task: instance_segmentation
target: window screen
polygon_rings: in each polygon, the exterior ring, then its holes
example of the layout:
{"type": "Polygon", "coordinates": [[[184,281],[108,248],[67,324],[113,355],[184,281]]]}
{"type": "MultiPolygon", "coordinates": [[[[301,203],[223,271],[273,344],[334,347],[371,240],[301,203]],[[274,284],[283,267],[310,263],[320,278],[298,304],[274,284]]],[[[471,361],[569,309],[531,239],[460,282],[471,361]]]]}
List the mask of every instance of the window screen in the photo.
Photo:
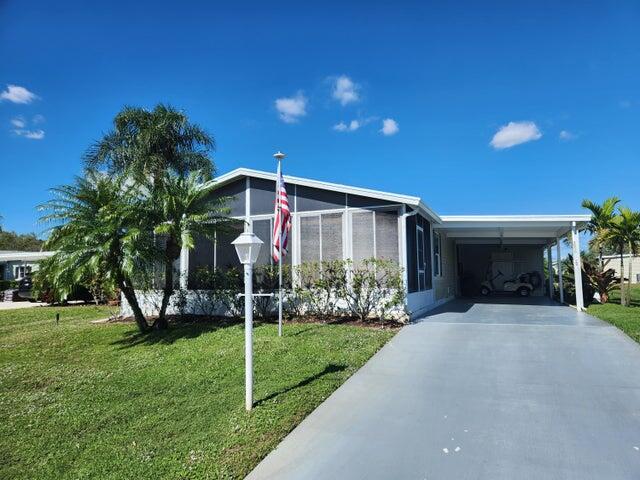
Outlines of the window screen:
{"type": "Polygon", "coordinates": [[[363,260],[374,257],[374,240],[373,217],[373,212],[352,212],[352,239],[353,261],[356,266],[363,260]]]}
{"type": "Polygon", "coordinates": [[[259,239],[263,241],[263,245],[261,246],[258,258],[255,265],[257,266],[271,264],[271,245],[272,223],[271,219],[264,219],[260,220],[253,220],[252,224],[253,226],[253,232],[259,239]]]}
{"type": "Polygon", "coordinates": [[[231,243],[243,230],[243,222],[239,222],[232,228],[230,228],[229,232],[223,233],[218,233],[216,237],[216,268],[229,269],[227,268],[235,267],[240,268],[241,266],[235,248],[231,243]]]}
{"type": "Polygon", "coordinates": [[[334,214],[322,214],[321,219],[322,257],[322,261],[339,260],[343,260],[342,225],[342,213],[336,213],[334,214]]]}
{"type": "Polygon", "coordinates": [[[318,261],[320,260],[320,217],[316,216],[306,217],[304,216],[300,218],[300,259],[302,263],[318,261]]]}
{"type": "Polygon", "coordinates": [[[396,212],[375,211],[376,257],[376,258],[381,259],[393,260],[399,262],[398,231],[398,217],[396,212]]]}

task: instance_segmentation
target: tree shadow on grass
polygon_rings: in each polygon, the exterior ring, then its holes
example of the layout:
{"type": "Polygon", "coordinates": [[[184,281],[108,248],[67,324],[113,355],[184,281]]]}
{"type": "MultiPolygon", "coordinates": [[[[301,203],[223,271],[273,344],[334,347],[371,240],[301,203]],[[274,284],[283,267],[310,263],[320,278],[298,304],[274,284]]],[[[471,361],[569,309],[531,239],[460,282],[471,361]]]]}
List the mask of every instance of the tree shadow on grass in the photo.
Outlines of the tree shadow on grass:
{"type": "Polygon", "coordinates": [[[258,406],[271,400],[279,396],[287,393],[298,388],[304,387],[326,375],[343,371],[348,367],[345,365],[328,364],[322,371],[303,380],[294,385],[270,394],[265,397],[260,399],[255,402],[255,406],[258,406]]]}
{"type": "Polygon", "coordinates": [[[144,333],[137,332],[129,334],[122,338],[111,343],[122,348],[128,348],[140,345],[149,345],[162,344],[169,345],[180,339],[193,339],[205,334],[214,332],[221,329],[231,327],[242,323],[243,319],[229,318],[229,319],[182,321],[171,322],[168,329],[164,330],[156,330],[152,329],[144,333]]]}

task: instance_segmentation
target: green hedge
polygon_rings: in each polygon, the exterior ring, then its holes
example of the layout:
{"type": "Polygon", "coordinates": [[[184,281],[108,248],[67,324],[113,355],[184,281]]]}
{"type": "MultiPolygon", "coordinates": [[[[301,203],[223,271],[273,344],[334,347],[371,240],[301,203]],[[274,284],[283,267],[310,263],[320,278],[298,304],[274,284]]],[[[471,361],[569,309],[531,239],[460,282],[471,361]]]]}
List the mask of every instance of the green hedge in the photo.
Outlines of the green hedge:
{"type": "Polygon", "coordinates": [[[10,289],[14,289],[18,288],[18,282],[14,280],[0,280],[0,291],[2,291],[10,289]]]}

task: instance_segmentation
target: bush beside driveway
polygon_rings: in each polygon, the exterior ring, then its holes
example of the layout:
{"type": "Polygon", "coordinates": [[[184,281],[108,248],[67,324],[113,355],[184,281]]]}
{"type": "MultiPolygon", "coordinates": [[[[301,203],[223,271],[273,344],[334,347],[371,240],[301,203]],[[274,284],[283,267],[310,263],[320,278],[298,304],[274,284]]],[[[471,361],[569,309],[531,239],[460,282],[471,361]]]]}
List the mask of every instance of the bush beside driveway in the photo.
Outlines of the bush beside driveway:
{"type": "Polygon", "coordinates": [[[285,336],[278,339],[275,324],[262,324],[255,327],[255,398],[258,403],[250,415],[244,411],[244,336],[242,324],[204,322],[175,325],[166,332],[139,335],[132,323],[90,325],[90,320],[107,317],[111,312],[106,307],[86,307],[46,308],[0,312],[0,479],[27,478],[49,479],[80,478],[120,479],[125,478],[240,478],[247,474],[280,440],[390,339],[395,331],[341,325],[285,324],[285,336]],[[60,325],[55,325],[55,312],[61,312],[60,325]]]}

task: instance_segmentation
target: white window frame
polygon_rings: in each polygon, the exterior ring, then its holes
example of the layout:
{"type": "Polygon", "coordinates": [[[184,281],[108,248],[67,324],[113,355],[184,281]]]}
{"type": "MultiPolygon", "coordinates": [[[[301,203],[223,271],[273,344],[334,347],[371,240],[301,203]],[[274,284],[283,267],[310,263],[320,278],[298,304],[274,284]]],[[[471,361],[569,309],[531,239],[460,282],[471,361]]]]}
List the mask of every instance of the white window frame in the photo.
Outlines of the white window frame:
{"type": "Polygon", "coordinates": [[[32,269],[30,265],[16,265],[14,268],[14,278],[17,280],[21,280],[26,277],[26,276],[32,272],[32,269]]]}
{"type": "Polygon", "coordinates": [[[433,255],[434,273],[434,277],[443,277],[442,266],[442,245],[441,236],[440,232],[434,230],[432,239],[433,245],[433,255]],[[435,272],[437,267],[437,273],[435,272]]]}
{"type": "Polygon", "coordinates": [[[417,291],[426,291],[426,254],[424,246],[424,229],[421,225],[416,225],[416,260],[417,282],[417,291]],[[422,260],[420,257],[420,242],[422,245],[422,260]]]}

